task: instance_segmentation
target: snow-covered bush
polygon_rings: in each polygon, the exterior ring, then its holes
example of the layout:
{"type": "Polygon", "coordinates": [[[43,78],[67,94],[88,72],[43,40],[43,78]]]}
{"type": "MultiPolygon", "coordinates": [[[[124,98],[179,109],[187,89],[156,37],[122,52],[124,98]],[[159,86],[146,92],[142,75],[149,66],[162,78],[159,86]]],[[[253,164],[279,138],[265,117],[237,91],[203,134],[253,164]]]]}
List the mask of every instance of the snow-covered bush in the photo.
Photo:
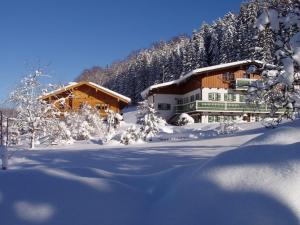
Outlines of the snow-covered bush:
{"type": "Polygon", "coordinates": [[[271,118],[270,116],[269,118],[265,118],[261,121],[262,125],[266,127],[267,128],[276,128],[280,123],[282,119],[282,117],[277,118],[279,117],[271,118]]]}
{"type": "Polygon", "coordinates": [[[115,113],[114,111],[108,109],[106,112],[107,114],[106,123],[107,121],[106,126],[107,126],[105,135],[106,141],[107,141],[111,140],[115,133],[117,128],[119,127],[120,123],[123,119],[123,118],[119,113],[115,113]]]}
{"type": "Polygon", "coordinates": [[[233,121],[224,121],[223,123],[222,121],[216,129],[217,133],[223,135],[229,134],[233,134],[241,130],[241,128],[237,126],[237,124],[233,121]]]}
{"type": "Polygon", "coordinates": [[[176,125],[179,126],[184,126],[190,124],[194,124],[194,119],[189,115],[185,113],[182,113],[182,115],[181,113],[175,122],[176,125]]]}
{"type": "Polygon", "coordinates": [[[123,133],[121,137],[121,141],[120,141],[121,143],[126,145],[134,143],[141,139],[140,130],[141,129],[138,129],[134,126],[129,127],[124,133],[123,133]]]}
{"type": "Polygon", "coordinates": [[[139,103],[137,117],[137,123],[142,126],[140,128],[140,133],[143,140],[147,141],[153,139],[151,138],[159,134],[160,128],[166,125],[166,121],[157,115],[157,113],[152,104],[146,100],[139,103]]]}
{"type": "Polygon", "coordinates": [[[99,114],[96,109],[93,109],[90,105],[86,104],[84,104],[78,111],[66,112],[64,116],[65,126],[61,124],[65,129],[65,131],[66,135],[69,131],[70,133],[72,138],[76,140],[87,140],[91,138],[93,136],[103,136],[104,131],[103,133],[104,127],[103,122],[99,114]]]}

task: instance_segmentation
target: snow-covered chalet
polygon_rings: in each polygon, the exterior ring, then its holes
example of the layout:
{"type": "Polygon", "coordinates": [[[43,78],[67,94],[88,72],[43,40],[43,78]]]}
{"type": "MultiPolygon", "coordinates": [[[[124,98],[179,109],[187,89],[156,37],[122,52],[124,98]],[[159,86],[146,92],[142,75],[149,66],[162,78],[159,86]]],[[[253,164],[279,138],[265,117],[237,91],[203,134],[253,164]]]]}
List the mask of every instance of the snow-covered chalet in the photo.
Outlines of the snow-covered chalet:
{"type": "Polygon", "coordinates": [[[117,113],[121,113],[121,110],[131,102],[131,99],[118,93],[106,88],[92,82],[87,82],[84,81],[80,82],[71,82],[70,84],[46,94],[42,96],[42,99],[50,103],[55,104],[57,108],[59,108],[61,112],[71,111],[75,111],[79,109],[83,104],[87,104],[98,110],[100,115],[105,117],[108,109],[113,111],[117,113]]]}
{"type": "Polygon", "coordinates": [[[245,95],[250,83],[261,78],[257,68],[261,66],[262,62],[254,60],[245,60],[202,68],[194,70],[176,80],[151,86],[141,93],[144,99],[148,99],[154,106],[160,115],[167,120],[171,121],[178,115],[182,113],[187,113],[195,119],[195,122],[206,123],[212,123],[226,120],[230,120],[238,122],[251,122],[258,121],[270,111],[265,104],[258,107],[245,102],[245,95]]]}

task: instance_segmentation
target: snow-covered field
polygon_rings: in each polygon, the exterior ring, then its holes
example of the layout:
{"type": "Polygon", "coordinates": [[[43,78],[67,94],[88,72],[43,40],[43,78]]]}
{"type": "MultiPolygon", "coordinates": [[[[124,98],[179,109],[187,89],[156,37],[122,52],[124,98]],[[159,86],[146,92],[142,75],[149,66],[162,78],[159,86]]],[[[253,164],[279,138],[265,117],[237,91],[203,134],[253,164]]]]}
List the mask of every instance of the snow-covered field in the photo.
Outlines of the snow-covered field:
{"type": "MultiPolygon", "coordinates": [[[[126,146],[118,144],[102,145],[91,142],[79,142],[73,145],[32,150],[19,150],[14,152],[10,160],[10,167],[8,171],[0,171],[0,225],[23,225],[36,224],[59,225],[179,225],[187,224],[192,225],[200,224],[211,225],[225,224],[232,225],[258,225],[290,225],[299,224],[300,220],[300,120],[293,123],[286,123],[275,129],[266,129],[257,124],[241,124],[243,130],[233,135],[217,135],[214,130],[215,125],[206,125],[194,124],[183,128],[177,127],[171,134],[167,132],[151,143],[145,143],[126,146]]],[[[132,112],[125,113],[125,120],[132,120],[132,112]]]]}

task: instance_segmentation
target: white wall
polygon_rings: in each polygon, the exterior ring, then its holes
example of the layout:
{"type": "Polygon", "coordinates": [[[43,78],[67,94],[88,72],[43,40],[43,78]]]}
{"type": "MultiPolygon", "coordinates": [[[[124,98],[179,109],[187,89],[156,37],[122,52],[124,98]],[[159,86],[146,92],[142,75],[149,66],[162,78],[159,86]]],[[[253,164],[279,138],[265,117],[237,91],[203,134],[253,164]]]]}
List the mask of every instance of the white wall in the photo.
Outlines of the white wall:
{"type": "Polygon", "coordinates": [[[236,95],[236,102],[239,102],[240,98],[240,95],[233,90],[232,89],[216,88],[203,88],[202,91],[202,100],[204,101],[208,101],[208,94],[211,93],[220,93],[221,95],[221,101],[224,101],[224,94],[227,93],[232,93],[236,95]]]}
{"type": "Polygon", "coordinates": [[[178,104],[177,103],[176,99],[181,97],[181,95],[160,94],[155,94],[153,95],[148,97],[148,101],[152,103],[154,103],[154,108],[155,108],[161,117],[165,119],[169,119],[173,114],[174,116],[174,106],[178,104]],[[166,103],[171,105],[171,109],[169,110],[158,110],[158,104],[161,103],[166,103]],[[154,99],[154,102],[153,101],[154,99]]]}

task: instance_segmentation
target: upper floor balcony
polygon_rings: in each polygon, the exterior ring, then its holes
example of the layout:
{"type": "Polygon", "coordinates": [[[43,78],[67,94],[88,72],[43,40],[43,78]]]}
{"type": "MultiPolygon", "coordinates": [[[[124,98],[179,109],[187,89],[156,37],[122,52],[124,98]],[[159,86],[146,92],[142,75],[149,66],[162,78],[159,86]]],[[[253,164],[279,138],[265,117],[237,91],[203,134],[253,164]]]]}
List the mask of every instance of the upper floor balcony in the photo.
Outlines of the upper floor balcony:
{"type": "Polygon", "coordinates": [[[252,83],[256,81],[256,79],[242,78],[236,78],[235,81],[235,89],[237,90],[241,90],[246,91],[251,84],[252,83]]]}

